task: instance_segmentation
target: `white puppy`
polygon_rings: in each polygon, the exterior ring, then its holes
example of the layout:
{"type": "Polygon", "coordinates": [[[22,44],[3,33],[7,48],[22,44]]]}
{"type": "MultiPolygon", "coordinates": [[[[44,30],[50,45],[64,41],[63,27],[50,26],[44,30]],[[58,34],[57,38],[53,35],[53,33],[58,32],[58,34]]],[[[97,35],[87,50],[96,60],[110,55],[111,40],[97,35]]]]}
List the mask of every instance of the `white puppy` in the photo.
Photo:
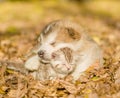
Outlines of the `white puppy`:
{"type": "Polygon", "coordinates": [[[77,80],[83,72],[84,72],[92,67],[94,68],[97,64],[97,66],[101,66],[102,64],[102,53],[99,47],[86,33],[83,29],[82,27],[81,27],[77,24],[70,21],[64,20],[60,20],[52,22],[46,26],[40,34],[39,41],[39,46],[36,50],[36,55],[35,55],[26,61],[25,66],[25,68],[31,71],[35,71],[37,76],[40,76],[36,78],[39,79],[41,79],[41,75],[37,75],[40,73],[49,73],[46,75],[48,75],[47,79],[50,79],[51,77],[55,78],[57,77],[59,78],[64,77],[68,75],[72,75],[75,81],[76,80],[77,80]],[[47,69],[40,71],[42,68],[41,67],[41,66],[46,67],[47,65],[47,69]],[[39,71],[39,72],[36,71],[40,70],[39,71]]]}

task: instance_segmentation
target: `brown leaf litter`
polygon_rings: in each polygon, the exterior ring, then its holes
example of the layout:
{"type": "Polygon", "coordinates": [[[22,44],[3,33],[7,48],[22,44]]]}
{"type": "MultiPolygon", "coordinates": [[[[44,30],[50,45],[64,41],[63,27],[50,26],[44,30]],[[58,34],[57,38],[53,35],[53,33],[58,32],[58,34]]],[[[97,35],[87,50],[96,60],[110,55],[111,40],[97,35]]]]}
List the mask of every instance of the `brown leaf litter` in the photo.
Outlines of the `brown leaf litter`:
{"type": "Polygon", "coordinates": [[[96,70],[96,69],[90,71],[85,74],[82,75],[79,80],[78,79],[75,83],[71,82],[72,78],[71,76],[66,77],[65,79],[47,80],[43,82],[43,81],[36,80],[35,81],[31,75],[25,75],[20,73],[6,68],[6,66],[4,66],[0,67],[0,97],[3,98],[44,98],[42,97],[49,98],[91,98],[98,98],[98,96],[101,98],[107,98],[107,97],[111,98],[115,96],[118,96],[114,98],[119,98],[120,96],[120,74],[120,60],[115,62],[112,61],[113,58],[111,56],[111,59],[109,59],[105,60],[105,64],[104,67],[101,68],[96,70]]]}

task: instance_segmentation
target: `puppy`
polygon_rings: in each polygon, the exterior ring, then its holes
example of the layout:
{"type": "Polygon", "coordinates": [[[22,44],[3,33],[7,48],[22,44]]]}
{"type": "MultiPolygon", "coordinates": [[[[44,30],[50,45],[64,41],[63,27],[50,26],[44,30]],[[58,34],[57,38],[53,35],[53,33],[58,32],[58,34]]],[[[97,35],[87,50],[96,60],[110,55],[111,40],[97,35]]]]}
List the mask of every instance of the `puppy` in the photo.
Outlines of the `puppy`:
{"type": "MultiPolygon", "coordinates": [[[[46,72],[44,69],[44,72],[48,73],[48,70],[50,69],[49,77],[48,80],[51,77],[55,77],[62,78],[68,75],[72,75],[74,79],[75,80],[76,80],[80,77],[81,73],[85,72],[86,71],[91,68],[98,66],[100,67],[102,64],[102,54],[101,50],[97,44],[88,36],[82,27],[75,23],[67,20],[59,20],[52,22],[46,26],[40,34],[39,41],[39,46],[35,51],[36,55],[35,55],[27,60],[25,64],[25,68],[32,71],[36,71],[36,75],[37,74],[39,74],[37,71],[41,66],[45,67],[47,64],[49,68],[47,70],[46,72]]],[[[42,78],[38,77],[36,77],[40,79],[42,78]]]]}

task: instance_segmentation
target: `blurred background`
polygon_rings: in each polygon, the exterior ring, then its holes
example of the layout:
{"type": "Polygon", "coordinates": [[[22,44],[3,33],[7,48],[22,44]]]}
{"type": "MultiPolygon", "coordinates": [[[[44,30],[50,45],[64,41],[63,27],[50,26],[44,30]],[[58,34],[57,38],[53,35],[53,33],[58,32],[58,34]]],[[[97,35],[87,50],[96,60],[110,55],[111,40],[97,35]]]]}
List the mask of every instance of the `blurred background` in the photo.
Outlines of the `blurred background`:
{"type": "Polygon", "coordinates": [[[88,32],[93,38],[108,54],[112,54],[113,52],[113,47],[117,49],[120,36],[120,4],[119,0],[0,0],[0,59],[10,59],[21,58],[33,48],[33,46],[37,44],[37,39],[39,35],[42,28],[47,24],[52,21],[59,19],[68,19],[73,20],[82,25],[88,32]]]}

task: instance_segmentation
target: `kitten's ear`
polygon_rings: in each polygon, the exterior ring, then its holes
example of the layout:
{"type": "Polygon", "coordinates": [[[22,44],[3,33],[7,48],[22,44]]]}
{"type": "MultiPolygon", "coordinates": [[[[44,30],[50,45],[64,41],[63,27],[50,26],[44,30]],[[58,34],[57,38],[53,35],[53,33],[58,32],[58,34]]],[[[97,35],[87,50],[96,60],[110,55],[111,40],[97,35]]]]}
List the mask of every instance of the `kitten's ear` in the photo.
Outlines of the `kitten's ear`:
{"type": "Polygon", "coordinates": [[[70,63],[72,62],[73,58],[73,53],[71,52],[73,52],[70,48],[66,47],[61,49],[64,54],[65,57],[67,62],[70,63]]]}
{"type": "Polygon", "coordinates": [[[81,36],[79,32],[78,32],[72,28],[67,28],[68,33],[71,38],[76,40],[80,40],[81,36]]]}

